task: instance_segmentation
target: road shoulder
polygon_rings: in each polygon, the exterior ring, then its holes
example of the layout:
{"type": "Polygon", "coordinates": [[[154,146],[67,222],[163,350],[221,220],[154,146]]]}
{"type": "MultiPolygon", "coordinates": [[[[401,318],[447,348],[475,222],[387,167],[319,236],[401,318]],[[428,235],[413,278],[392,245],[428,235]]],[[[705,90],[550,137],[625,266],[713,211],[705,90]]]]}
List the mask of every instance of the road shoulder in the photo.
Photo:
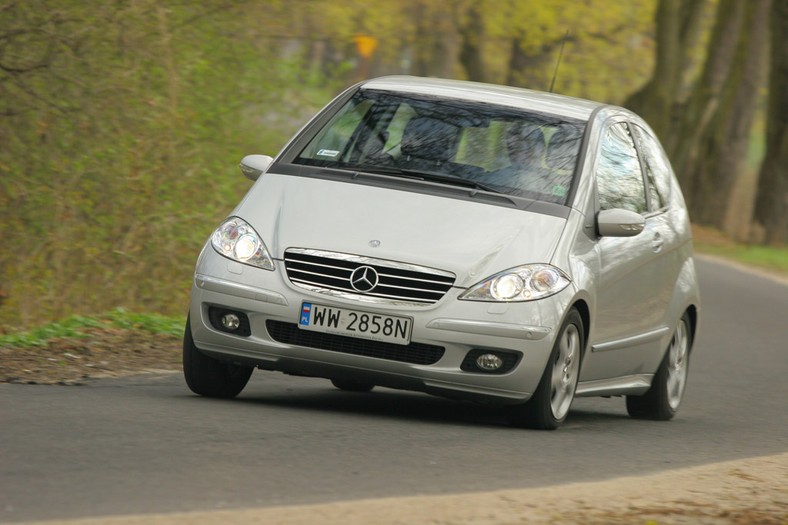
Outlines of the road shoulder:
{"type": "Polygon", "coordinates": [[[211,524],[234,525],[250,524],[283,525],[321,524],[326,525],[389,525],[412,524],[451,525],[565,524],[610,525],[640,523],[649,524],[737,525],[742,524],[785,525],[788,521],[788,452],[777,455],[760,457],[663,472],[651,475],[522,490],[510,490],[481,493],[350,501],[316,505],[275,507],[230,511],[106,517],[64,521],[28,522],[37,525],[206,525],[211,524]]]}

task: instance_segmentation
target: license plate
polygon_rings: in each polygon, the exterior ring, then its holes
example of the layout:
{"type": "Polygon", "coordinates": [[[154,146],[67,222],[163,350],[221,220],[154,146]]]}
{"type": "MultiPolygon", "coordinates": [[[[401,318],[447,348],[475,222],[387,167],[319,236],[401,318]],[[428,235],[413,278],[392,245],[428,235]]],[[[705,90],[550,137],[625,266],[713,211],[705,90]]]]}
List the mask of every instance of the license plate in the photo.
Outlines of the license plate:
{"type": "Polygon", "coordinates": [[[308,303],[303,303],[298,325],[302,329],[404,345],[409,344],[412,326],[412,318],[376,314],[344,308],[308,303]]]}

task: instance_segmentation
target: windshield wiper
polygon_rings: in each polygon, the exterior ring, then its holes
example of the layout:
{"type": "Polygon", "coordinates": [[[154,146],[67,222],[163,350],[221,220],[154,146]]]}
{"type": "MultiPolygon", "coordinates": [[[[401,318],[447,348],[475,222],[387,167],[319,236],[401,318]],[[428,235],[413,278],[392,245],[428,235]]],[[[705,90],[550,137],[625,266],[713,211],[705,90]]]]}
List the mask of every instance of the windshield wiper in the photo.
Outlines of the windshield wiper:
{"type": "Polygon", "coordinates": [[[417,170],[380,166],[370,166],[362,165],[360,166],[343,166],[342,169],[353,169],[363,172],[387,175],[431,182],[435,182],[448,184],[495,193],[502,193],[501,191],[490,186],[468,179],[455,175],[430,173],[417,170]]]}

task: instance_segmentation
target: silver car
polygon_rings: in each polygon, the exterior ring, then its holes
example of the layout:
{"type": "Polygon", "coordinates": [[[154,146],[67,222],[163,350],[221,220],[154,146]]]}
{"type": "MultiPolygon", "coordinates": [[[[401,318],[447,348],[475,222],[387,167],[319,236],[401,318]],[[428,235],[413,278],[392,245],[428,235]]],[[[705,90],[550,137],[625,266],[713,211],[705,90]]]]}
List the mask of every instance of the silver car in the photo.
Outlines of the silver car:
{"type": "Polygon", "coordinates": [[[673,171],[653,131],[639,116],[619,107],[529,90],[468,82],[408,77],[385,77],[360,83],[340,94],[299,131],[275,158],[253,154],[241,160],[242,173],[256,182],[226,220],[211,235],[197,261],[184,340],[183,365],[188,388],[203,396],[233,398],[245,387],[254,368],[329,379],[338,389],[364,392],[380,386],[505,405],[515,426],[556,429],[565,419],[576,396],[625,396],[630,416],[667,421],[675,415],[685,390],[691,346],[697,331],[700,305],[688,214],[673,171]]]}

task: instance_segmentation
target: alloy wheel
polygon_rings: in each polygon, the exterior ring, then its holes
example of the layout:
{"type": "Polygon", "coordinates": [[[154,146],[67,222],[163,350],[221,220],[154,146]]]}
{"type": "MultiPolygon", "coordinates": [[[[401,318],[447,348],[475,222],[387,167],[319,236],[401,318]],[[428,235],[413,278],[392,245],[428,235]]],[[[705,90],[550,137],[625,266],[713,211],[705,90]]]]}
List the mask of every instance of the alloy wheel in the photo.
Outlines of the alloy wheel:
{"type": "Polygon", "coordinates": [[[667,390],[667,397],[668,403],[672,410],[676,410],[680,404],[686,384],[688,372],[688,362],[689,340],[687,327],[683,319],[679,321],[668,351],[667,390]]]}
{"type": "Polygon", "coordinates": [[[558,421],[565,417],[573,400],[580,367],[580,336],[577,327],[573,324],[569,324],[561,335],[559,343],[559,348],[553,368],[551,386],[551,408],[554,416],[558,421]]]}

